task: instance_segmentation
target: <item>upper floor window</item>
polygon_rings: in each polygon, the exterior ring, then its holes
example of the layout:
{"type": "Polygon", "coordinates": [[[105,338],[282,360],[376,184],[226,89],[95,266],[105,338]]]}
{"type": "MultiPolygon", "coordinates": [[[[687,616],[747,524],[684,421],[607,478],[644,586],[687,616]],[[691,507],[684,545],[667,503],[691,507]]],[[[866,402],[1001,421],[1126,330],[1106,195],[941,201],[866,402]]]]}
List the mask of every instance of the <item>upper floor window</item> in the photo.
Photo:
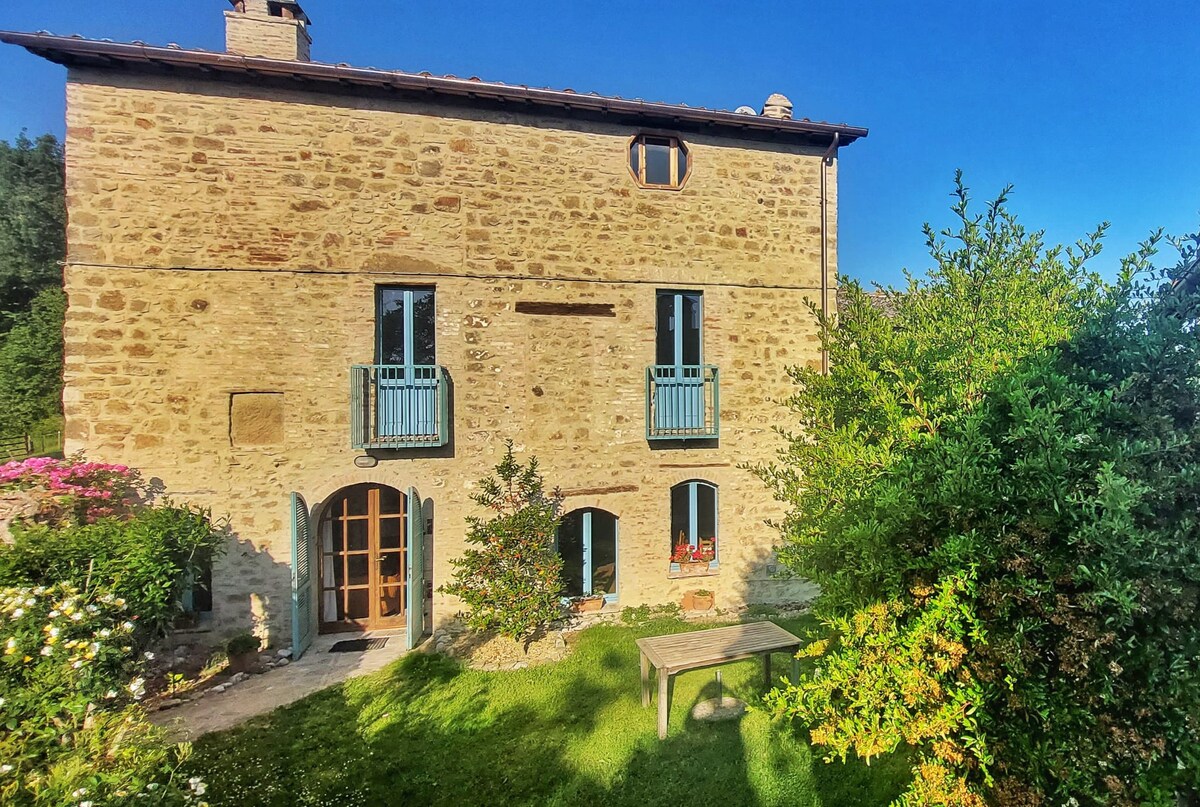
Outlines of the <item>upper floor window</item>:
{"type": "Polygon", "coordinates": [[[641,135],[633,138],[630,144],[629,161],[631,172],[640,186],[648,188],[681,188],[686,180],[690,169],[690,161],[686,147],[678,138],[646,135],[641,135]]]}
{"type": "Polygon", "coordinates": [[[376,364],[358,368],[353,387],[357,396],[351,407],[358,417],[355,446],[397,447],[446,445],[448,413],[443,370],[436,364],[436,314],[434,289],[429,287],[378,287],[376,301],[376,364]],[[365,435],[366,424],[373,421],[374,435],[369,438],[365,435]]]}
{"type": "Polygon", "coordinates": [[[436,314],[434,304],[434,289],[427,287],[379,287],[377,293],[377,363],[383,365],[432,365],[436,363],[435,346],[436,314]]]}

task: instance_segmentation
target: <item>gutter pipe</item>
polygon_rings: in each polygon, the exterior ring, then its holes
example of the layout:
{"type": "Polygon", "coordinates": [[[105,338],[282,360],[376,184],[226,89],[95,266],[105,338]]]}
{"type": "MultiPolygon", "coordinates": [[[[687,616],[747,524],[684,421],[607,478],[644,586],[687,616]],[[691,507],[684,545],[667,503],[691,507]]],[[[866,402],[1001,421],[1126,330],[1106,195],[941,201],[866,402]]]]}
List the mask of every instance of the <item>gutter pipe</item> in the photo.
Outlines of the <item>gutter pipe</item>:
{"type": "Polygon", "coordinates": [[[829,374],[829,353],[827,348],[829,308],[828,298],[829,294],[829,261],[827,180],[828,168],[833,164],[840,141],[840,132],[834,132],[829,146],[822,157],[820,173],[821,257],[821,306],[823,337],[821,356],[821,368],[824,375],[829,374]]]}

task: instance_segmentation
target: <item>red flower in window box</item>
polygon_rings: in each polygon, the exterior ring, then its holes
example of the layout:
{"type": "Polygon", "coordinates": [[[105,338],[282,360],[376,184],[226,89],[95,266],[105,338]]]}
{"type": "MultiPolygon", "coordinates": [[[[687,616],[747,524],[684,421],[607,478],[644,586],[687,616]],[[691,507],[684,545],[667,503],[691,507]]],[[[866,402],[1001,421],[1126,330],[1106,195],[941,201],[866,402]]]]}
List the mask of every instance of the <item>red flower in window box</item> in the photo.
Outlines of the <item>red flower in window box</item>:
{"type": "Polygon", "coordinates": [[[683,564],[686,563],[709,563],[715,559],[715,550],[707,547],[701,549],[693,544],[677,544],[674,549],[671,556],[671,562],[683,564]]]}

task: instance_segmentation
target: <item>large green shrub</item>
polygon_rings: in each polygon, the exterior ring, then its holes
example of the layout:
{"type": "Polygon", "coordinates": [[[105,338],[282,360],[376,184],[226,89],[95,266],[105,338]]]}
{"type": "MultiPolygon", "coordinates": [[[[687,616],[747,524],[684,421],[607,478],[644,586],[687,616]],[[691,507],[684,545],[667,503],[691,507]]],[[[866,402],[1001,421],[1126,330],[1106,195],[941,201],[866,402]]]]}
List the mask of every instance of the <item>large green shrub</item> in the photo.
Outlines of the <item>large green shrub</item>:
{"type": "Polygon", "coordinates": [[[14,528],[14,543],[0,549],[0,584],[47,585],[64,582],[84,587],[98,583],[127,602],[138,620],[139,641],[162,634],[181,611],[183,590],[209,567],[224,538],[205,510],[166,503],[138,508],[128,517],[104,517],[92,523],[74,523],[56,527],[44,524],[23,524],[14,528]]]}
{"type": "Polygon", "coordinates": [[[535,457],[524,465],[516,461],[510,440],[503,460],[495,467],[495,475],[482,480],[471,499],[492,513],[488,519],[469,516],[466,542],[472,547],[451,562],[455,569],[453,580],[441,590],[459,596],[469,608],[468,621],[476,629],[493,630],[512,638],[530,638],[562,613],[561,559],[555,550],[555,532],[560,519],[562,497],[557,490],[547,494],[535,457]]]}
{"type": "MultiPolygon", "coordinates": [[[[778,712],[800,717],[832,755],[872,756],[906,744],[918,750],[913,784],[903,804],[1170,804],[1176,791],[1196,786],[1200,758],[1200,478],[1200,378],[1195,285],[1170,283],[1148,270],[1153,242],[1127,261],[1119,284],[1101,294],[1091,277],[1019,258],[1001,232],[1014,224],[995,209],[982,219],[965,218],[952,269],[976,280],[957,288],[945,284],[945,251],[932,278],[891,299],[899,316],[890,322],[859,299],[850,305],[831,341],[832,375],[805,386],[791,403],[805,423],[784,457],[790,467],[762,471],[790,503],[788,564],[824,584],[823,608],[834,634],[808,651],[819,660],[812,677],[772,698],[778,712]],[[944,327],[967,330],[953,339],[922,329],[906,307],[940,296],[944,327]],[[1024,274],[1029,285],[991,294],[992,278],[1024,274]],[[931,366],[944,387],[939,394],[920,380],[931,366]],[[988,326],[973,328],[984,308],[988,326]],[[1051,309],[1037,297],[1065,302],[1051,309]]],[[[1184,261],[1170,274],[1180,278],[1196,258],[1184,244],[1184,261]]]]}

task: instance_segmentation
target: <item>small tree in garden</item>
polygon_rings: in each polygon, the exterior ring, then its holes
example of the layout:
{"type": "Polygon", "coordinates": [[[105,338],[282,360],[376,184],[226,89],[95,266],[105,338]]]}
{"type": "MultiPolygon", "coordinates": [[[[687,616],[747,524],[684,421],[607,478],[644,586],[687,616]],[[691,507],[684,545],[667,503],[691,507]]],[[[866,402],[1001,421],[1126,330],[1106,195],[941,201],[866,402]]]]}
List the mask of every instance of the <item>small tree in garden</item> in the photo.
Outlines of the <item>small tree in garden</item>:
{"type": "Polygon", "coordinates": [[[450,561],[455,568],[453,580],[441,589],[462,599],[469,607],[469,625],[482,630],[494,630],[512,639],[529,639],[562,613],[563,584],[561,578],[562,562],[554,547],[555,532],[561,516],[562,496],[557,490],[547,494],[536,458],[523,465],[516,460],[510,439],[503,460],[495,467],[495,475],[483,479],[471,499],[491,513],[487,519],[469,515],[466,540],[470,547],[460,558],[450,561]]]}

